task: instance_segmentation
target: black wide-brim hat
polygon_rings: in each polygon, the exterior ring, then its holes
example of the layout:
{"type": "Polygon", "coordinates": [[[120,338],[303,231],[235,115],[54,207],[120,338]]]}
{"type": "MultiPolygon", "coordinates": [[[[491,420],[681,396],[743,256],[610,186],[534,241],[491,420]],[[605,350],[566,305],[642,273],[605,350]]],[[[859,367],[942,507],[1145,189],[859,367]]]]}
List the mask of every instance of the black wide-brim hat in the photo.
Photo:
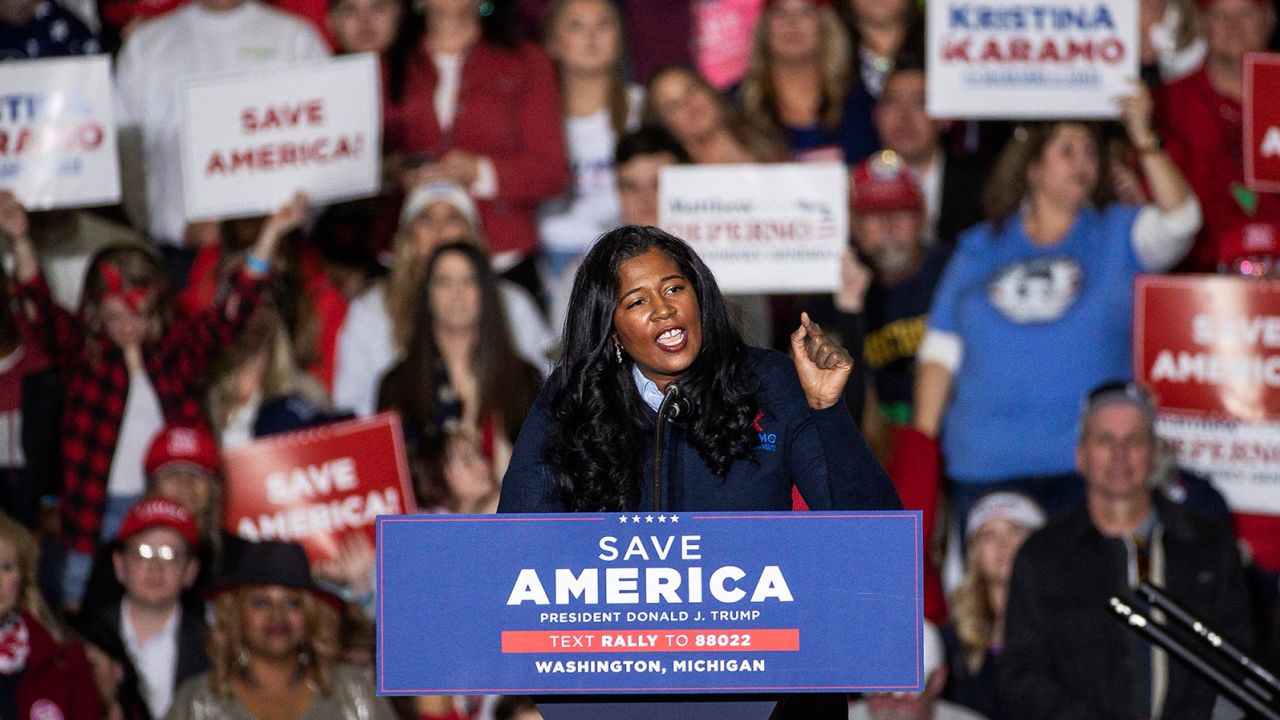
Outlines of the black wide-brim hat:
{"type": "Polygon", "coordinates": [[[345,603],[341,598],[317,585],[312,579],[309,562],[301,545],[293,542],[264,541],[245,543],[238,559],[229,574],[208,593],[209,600],[213,600],[227,592],[253,586],[276,586],[304,590],[330,605],[341,617],[345,609],[345,603]]]}

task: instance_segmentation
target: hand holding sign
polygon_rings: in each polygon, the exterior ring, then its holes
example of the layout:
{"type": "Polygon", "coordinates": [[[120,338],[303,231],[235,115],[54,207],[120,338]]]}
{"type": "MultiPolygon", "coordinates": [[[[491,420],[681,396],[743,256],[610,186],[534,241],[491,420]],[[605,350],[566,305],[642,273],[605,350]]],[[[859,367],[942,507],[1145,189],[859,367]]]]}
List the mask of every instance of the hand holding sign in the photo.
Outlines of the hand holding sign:
{"type": "Polygon", "coordinates": [[[16,278],[18,282],[25,283],[33,279],[39,272],[39,260],[29,236],[29,219],[25,206],[8,190],[0,190],[0,231],[9,236],[12,242],[16,278]]]}
{"type": "Polygon", "coordinates": [[[839,288],[833,296],[833,301],[837,309],[844,313],[855,314],[862,312],[866,295],[872,281],[872,272],[865,264],[860,261],[853,249],[846,249],[841,258],[841,283],[839,288]]]}
{"type": "Polygon", "coordinates": [[[29,220],[25,209],[12,192],[7,190],[0,190],[0,230],[14,240],[23,239],[27,237],[29,230],[29,220]]]}
{"type": "Polygon", "coordinates": [[[308,206],[308,199],[305,194],[297,192],[271,215],[264,224],[257,240],[251,251],[251,255],[261,260],[269,262],[274,255],[280,239],[300,226],[305,218],[308,206]]]}
{"type": "Polygon", "coordinates": [[[1116,99],[1116,103],[1120,112],[1120,121],[1134,147],[1141,151],[1155,147],[1157,140],[1153,127],[1154,102],[1145,84],[1135,80],[1132,84],[1133,93],[1116,99]]]}
{"type": "Polygon", "coordinates": [[[336,584],[350,587],[356,595],[363,596],[373,592],[373,582],[375,559],[375,547],[364,534],[349,534],[338,543],[336,557],[317,563],[314,571],[316,576],[336,584]]]}
{"type": "Polygon", "coordinates": [[[806,312],[801,314],[801,325],[791,336],[791,352],[800,382],[810,406],[815,409],[826,409],[838,402],[853,368],[853,361],[848,352],[826,336],[817,323],[813,323],[806,312]]]}

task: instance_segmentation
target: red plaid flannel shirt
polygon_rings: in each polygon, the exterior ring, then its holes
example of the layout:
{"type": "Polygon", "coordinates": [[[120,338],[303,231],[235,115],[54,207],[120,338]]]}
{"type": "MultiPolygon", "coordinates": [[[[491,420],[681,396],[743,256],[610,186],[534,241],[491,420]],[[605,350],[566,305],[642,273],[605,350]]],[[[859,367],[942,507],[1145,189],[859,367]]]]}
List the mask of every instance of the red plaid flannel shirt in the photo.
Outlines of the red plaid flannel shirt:
{"type": "MultiPolygon", "coordinates": [[[[122,351],[103,336],[88,338],[81,318],[56,305],[43,279],[39,277],[16,288],[25,326],[62,371],[67,381],[62,422],[63,482],[60,503],[64,544],[71,550],[92,554],[98,545],[111,463],[115,452],[129,388],[129,377],[122,351]],[[98,352],[89,351],[96,343],[98,352]]],[[[238,271],[229,280],[230,287],[220,303],[199,314],[176,318],[159,338],[143,347],[144,366],[159,400],[166,423],[186,423],[208,427],[202,406],[204,374],[213,358],[234,339],[256,307],[266,281],[238,271]]]]}

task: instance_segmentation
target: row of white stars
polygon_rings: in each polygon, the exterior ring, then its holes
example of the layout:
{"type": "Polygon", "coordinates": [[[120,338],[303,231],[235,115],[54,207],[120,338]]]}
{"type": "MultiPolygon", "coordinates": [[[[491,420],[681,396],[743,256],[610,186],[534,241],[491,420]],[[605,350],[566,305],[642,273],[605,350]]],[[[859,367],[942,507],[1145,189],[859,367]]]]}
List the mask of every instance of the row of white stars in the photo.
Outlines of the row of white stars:
{"type": "MultiPolygon", "coordinates": [[[[656,517],[652,515],[641,516],[637,515],[629,516],[623,515],[619,519],[620,523],[625,523],[630,522],[638,524],[642,521],[649,523],[653,523],[656,517]]],[[[674,523],[678,522],[679,517],[673,514],[669,516],[663,515],[657,515],[657,522],[662,523],[670,522],[674,523]]]]}

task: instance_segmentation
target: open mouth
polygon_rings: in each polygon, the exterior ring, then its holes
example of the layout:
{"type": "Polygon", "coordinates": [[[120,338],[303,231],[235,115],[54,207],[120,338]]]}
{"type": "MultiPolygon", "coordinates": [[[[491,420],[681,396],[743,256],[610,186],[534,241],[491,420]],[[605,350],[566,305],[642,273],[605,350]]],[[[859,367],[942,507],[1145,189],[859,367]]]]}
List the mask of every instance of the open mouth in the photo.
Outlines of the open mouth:
{"type": "Polygon", "coordinates": [[[667,352],[675,353],[684,349],[687,343],[687,331],[683,328],[676,327],[665,330],[654,339],[659,348],[667,352]]]}

